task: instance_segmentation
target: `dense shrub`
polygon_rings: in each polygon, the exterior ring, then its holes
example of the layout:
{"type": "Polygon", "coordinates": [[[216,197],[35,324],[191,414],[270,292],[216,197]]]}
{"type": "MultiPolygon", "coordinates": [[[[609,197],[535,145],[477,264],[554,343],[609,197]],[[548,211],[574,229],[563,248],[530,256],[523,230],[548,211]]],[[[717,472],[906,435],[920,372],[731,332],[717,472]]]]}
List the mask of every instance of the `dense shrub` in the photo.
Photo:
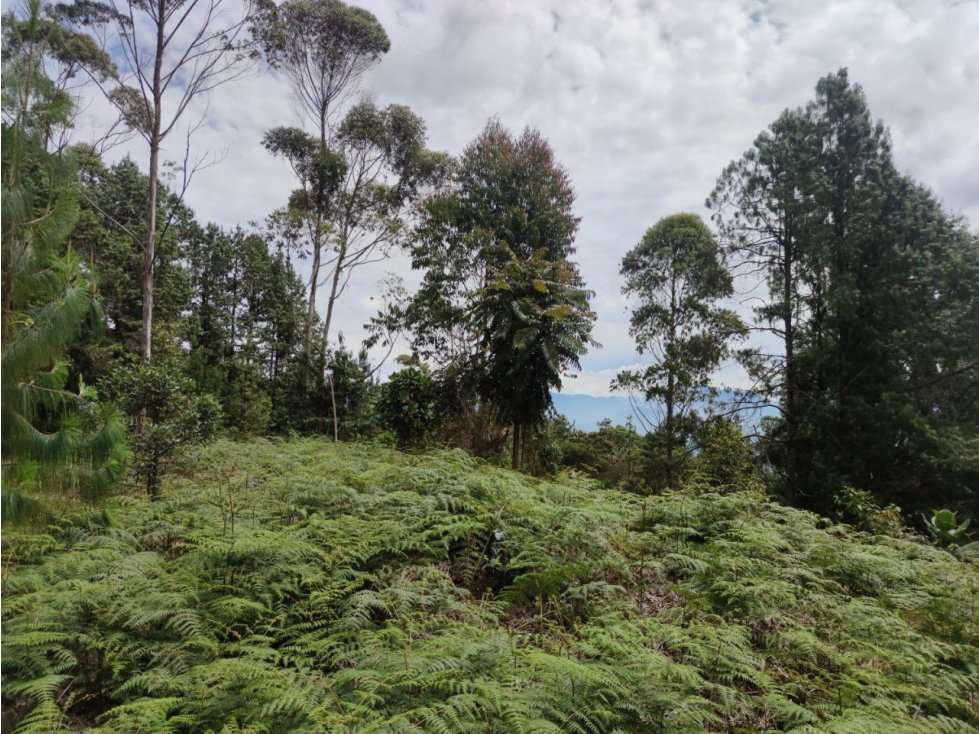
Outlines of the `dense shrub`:
{"type": "Polygon", "coordinates": [[[377,404],[378,421],[383,426],[394,432],[400,447],[416,447],[425,445],[437,431],[441,420],[440,398],[437,384],[426,370],[414,367],[395,372],[382,387],[377,404]]]}
{"type": "Polygon", "coordinates": [[[975,602],[979,589],[976,568],[931,545],[861,533],[767,501],[760,492],[685,492],[645,498],[578,480],[543,481],[487,467],[457,450],[419,457],[371,446],[309,441],[218,443],[202,450],[198,476],[171,478],[161,501],[119,497],[105,513],[62,521],[43,532],[4,532],[3,730],[127,732],[697,732],[969,732],[979,726],[979,638],[975,602]]]}

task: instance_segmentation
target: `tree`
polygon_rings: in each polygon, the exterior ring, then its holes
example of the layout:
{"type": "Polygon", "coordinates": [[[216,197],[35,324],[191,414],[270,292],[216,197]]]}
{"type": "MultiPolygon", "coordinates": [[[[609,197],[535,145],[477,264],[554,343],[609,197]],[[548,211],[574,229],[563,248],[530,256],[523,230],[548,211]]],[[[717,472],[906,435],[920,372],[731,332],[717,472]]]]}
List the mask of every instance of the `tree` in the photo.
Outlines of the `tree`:
{"type": "Polygon", "coordinates": [[[413,268],[424,271],[420,288],[399,313],[413,350],[421,358],[432,361],[468,432],[467,445],[478,453],[496,449],[495,428],[500,422],[513,425],[518,433],[514,461],[519,466],[524,427],[539,424],[550,403],[549,389],[560,384],[562,370],[575,366],[590,337],[591,314],[576,266],[569,261],[579,220],[572,213],[574,195],[566,172],[555,160],[553,151],[538,131],[528,129],[518,138],[492,120],[455,165],[449,182],[426,197],[411,247],[413,268]]]}
{"type": "Polygon", "coordinates": [[[169,356],[153,363],[138,361],[130,365],[120,365],[107,375],[102,384],[108,396],[117,402],[130,417],[133,424],[141,423],[139,429],[133,431],[133,471],[138,481],[142,482],[150,499],[155,500],[160,498],[162,477],[169,464],[183,447],[188,445],[202,443],[213,437],[220,423],[220,405],[211,394],[202,393],[186,375],[179,357],[169,356]]]}
{"type": "Polygon", "coordinates": [[[771,299],[756,309],[757,321],[783,345],[782,353],[754,352],[747,366],[756,383],[750,394],[761,394],[766,399],[775,398],[783,417],[781,425],[785,499],[795,505],[798,499],[800,443],[799,438],[799,378],[796,353],[800,342],[799,325],[826,288],[817,269],[811,271],[807,265],[819,259],[814,255],[810,232],[817,214],[813,209],[811,178],[818,162],[819,146],[802,112],[786,111],[766,130],[755,139],[753,147],[723,171],[707,201],[736,271],[744,273],[749,280],[765,279],[771,299]]]}
{"type": "MultiPolygon", "coordinates": [[[[149,179],[129,156],[107,168],[93,149],[77,146],[71,149],[80,160],[83,185],[80,216],[72,232],[72,242],[79,252],[95,264],[102,276],[100,287],[110,327],[107,334],[113,357],[140,352],[143,335],[143,294],[142,273],[145,262],[142,231],[145,222],[149,179]]],[[[199,226],[192,213],[168,187],[161,186],[157,195],[157,221],[169,222],[156,236],[154,260],[154,322],[157,326],[171,324],[181,319],[188,307],[193,294],[192,285],[185,266],[187,243],[197,237],[199,226]]]]}
{"type": "Polygon", "coordinates": [[[884,124],[872,120],[862,91],[843,70],[819,80],[815,99],[804,108],[785,112],[742,158],[727,168],[708,202],[737,263],[757,268],[767,277],[771,298],[758,312],[759,320],[784,343],[783,354],[756,355],[755,370],[762,393],[776,398],[783,415],[769,435],[768,454],[783,474],[786,499],[831,513],[834,496],[846,486],[869,490],[881,504],[900,502],[906,511],[934,504],[975,503],[977,412],[974,407],[979,397],[979,355],[974,325],[979,319],[979,241],[961,222],[945,213],[931,194],[896,170],[884,124]]]}
{"type": "Polygon", "coordinates": [[[34,130],[46,150],[61,150],[65,148],[71,123],[72,104],[70,86],[83,67],[88,68],[98,81],[104,81],[117,70],[111,59],[89,35],[67,29],[45,14],[45,3],[41,0],[27,0],[24,18],[12,12],[4,13],[2,21],[4,74],[2,109],[4,121],[23,130],[36,126],[34,130]]]}
{"type": "Polygon", "coordinates": [[[542,248],[526,259],[513,256],[508,264],[494,270],[492,279],[473,307],[476,322],[484,324],[482,347],[485,354],[477,382],[480,397],[496,407],[499,419],[512,426],[512,467],[521,469],[525,462],[524,450],[528,437],[528,429],[541,425],[553,403],[550,391],[561,388],[563,375],[567,370],[580,368],[580,357],[591,343],[591,329],[595,316],[589,307],[590,292],[582,288],[580,275],[574,265],[565,260],[553,261],[546,259],[547,252],[542,248]]]}
{"type": "MultiPolygon", "coordinates": [[[[269,150],[287,157],[304,187],[293,193],[285,220],[291,225],[284,232],[295,247],[307,242],[312,252],[314,273],[327,269],[324,282],[311,282],[311,288],[328,285],[326,312],[323,322],[318,357],[322,365],[326,360],[335,305],[344,292],[357,268],[383,260],[391,247],[403,241],[409,230],[406,220],[421,189],[441,176],[445,157],[424,150],[425,130],[423,122],[406,107],[394,104],[382,110],[370,102],[361,102],[350,109],[334,136],[333,150],[319,147],[313,138],[294,128],[277,128],[266,134],[265,143],[269,150]],[[327,242],[331,247],[331,254],[321,252],[327,242]]],[[[315,313],[307,312],[307,323],[315,313]]]]}
{"type": "Polygon", "coordinates": [[[638,353],[652,356],[653,363],[642,370],[629,370],[620,372],[613,384],[616,389],[638,391],[648,402],[663,403],[663,418],[656,428],[656,437],[663,447],[663,474],[666,488],[674,488],[688,457],[684,450],[696,417],[696,405],[707,400],[716,392],[711,386],[712,375],[729,352],[728,345],[732,337],[742,334],[744,327],[735,313],[717,305],[717,301],[733,294],[732,278],[725,266],[714,236],[698,216],[691,214],[677,214],[663,218],[647,231],[639,244],[624,256],[620,270],[625,279],[623,292],[638,299],[630,320],[630,332],[635,340],[638,353]]]}
{"type": "Polygon", "coordinates": [[[526,129],[520,137],[513,136],[496,120],[491,120],[479,136],[466,148],[456,165],[449,184],[428,196],[423,203],[421,221],[411,243],[412,267],[424,271],[421,287],[408,306],[404,317],[411,332],[412,346],[420,355],[444,368],[467,361],[477,353],[483,330],[472,327],[466,313],[491,279],[494,268],[507,265],[513,256],[524,260],[543,248],[547,260],[556,261],[571,257],[579,220],[572,213],[574,195],[567,172],[556,162],[552,149],[538,131],[526,129]]]}
{"type": "MultiPolygon", "coordinates": [[[[86,65],[92,77],[133,130],[146,140],[149,150],[147,201],[143,247],[141,352],[144,360],[151,360],[154,301],[154,273],[158,232],[158,184],[161,148],[195,98],[205,95],[217,86],[242,76],[253,56],[243,38],[250,16],[247,3],[230,10],[225,0],[79,0],[71,4],[58,4],[57,17],[67,26],[91,27],[111,40],[106,50],[118,65],[106,84],[97,71],[86,65]],[[176,99],[169,112],[163,108],[169,92],[176,99]]],[[[196,164],[184,163],[184,192],[194,171],[205,162],[201,157],[196,164]]]]}
{"type": "Polygon", "coordinates": [[[41,34],[50,32],[40,18],[40,3],[32,3],[18,44],[4,44],[3,66],[5,99],[19,100],[21,106],[2,125],[2,257],[2,438],[5,520],[24,520],[42,510],[32,495],[36,489],[63,490],[89,497],[103,493],[124,472],[126,456],[123,425],[116,413],[98,402],[98,395],[73,373],[66,353],[87,324],[97,328],[102,317],[94,276],[66,242],[78,214],[77,169],[71,157],[47,153],[48,134],[53,125],[69,123],[72,108],[44,74],[41,34]]]}
{"type": "Polygon", "coordinates": [[[441,402],[438,384],[424,367],[408,367],[392,374],[381,387],[377,405],[378,420],[382,426],[394,432],[399,447],[404,448],[424,446],[438,427],[441,415],[441,402]]]}
{"type": "Polygon", "coordinates": [[[338,104],[358,86],[361,77],[391,47],[386,32],[374,16],[366,10],[349,6],[340,0],[289,0],[277,6],[268,1],[261,4],[256,26],[269,65],[288,78],[304,115],[316,126],[318,138],[295,128],[278,128],[266,134],[265,143],[271,152],[287,157],[300,182],[300,191],[293,195],[290,208],[299,222],[298,233],[305,238],[312,257],[303,344],[307,357],[313,357],[313,326],[316,314],[316,301],[327,236],[331,228],[337,191],[346,172],[343,159],[331,149],[338,104]]]}

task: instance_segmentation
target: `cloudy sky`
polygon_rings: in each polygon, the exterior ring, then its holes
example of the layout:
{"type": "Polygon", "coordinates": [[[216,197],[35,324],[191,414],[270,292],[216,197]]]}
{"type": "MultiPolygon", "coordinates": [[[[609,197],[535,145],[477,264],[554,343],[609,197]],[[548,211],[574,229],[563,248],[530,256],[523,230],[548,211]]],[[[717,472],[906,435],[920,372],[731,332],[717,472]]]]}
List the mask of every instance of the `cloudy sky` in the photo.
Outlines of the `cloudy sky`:
{"type": "MultiPolygon", "coordinates": [[[[979,0],[410,0],[359,0],[377,15],[391,37],[391,51],[361,85],[379,104],[406,103],[427,121],[430,147],[458,153],[494,115],[512,131],[535,126],[551,143],[575,185],[580,225],[577,256],[589,287],[596,291],[596,339],[604,345],[584,358],[582,374],[566,383],[565,392],[604,395],[617,369],[638,362],[628,334],[628,304],[620,294],[619,259],[659,217],[682,210],[707,215],[703,203],[722,168],[746,149],[754,137],[784,109],[808,102],[818,77],[844,66],[864,89],[873,113],[891,128],[897,166],[932,188],[946,206],[979,226],[979,0]]],[[[196,176],[186,199],[201,219],[229,226],[255,220],[284,203],[293,184],[288,168],[260,146],[265,129],[297,123],[288,83],[264,68],[247,78],[214,91],[208,103],[208,122],[192,140],[196,149],[224,151],[222,162],[196,176]]],[[[413,279],[405,259],[398,258],[361,272],[339,306],[338,322],[349,344],[360,343],[363,322],[375,311],[378,282],[389,270],[413,279]]],[[[146,154],[135,141],[112,152],[113,159],[131,150],[139,161],[146,154]]],[[[738,371],[729,365],[718,376],[719,382],[738,384],[738,371]]],[[[175,136],[168,157],[182,156],[182,140],[175,136]]]]}

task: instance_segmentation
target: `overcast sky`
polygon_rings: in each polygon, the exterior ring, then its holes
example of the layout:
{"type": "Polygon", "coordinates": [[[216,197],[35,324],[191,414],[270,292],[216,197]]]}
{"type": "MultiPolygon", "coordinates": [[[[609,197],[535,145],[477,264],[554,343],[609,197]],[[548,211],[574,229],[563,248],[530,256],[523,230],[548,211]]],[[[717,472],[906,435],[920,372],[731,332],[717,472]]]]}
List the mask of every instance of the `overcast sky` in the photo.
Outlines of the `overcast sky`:
{"type": "MultiPolygon", "coordinates": [[[[430,147],[458,154],[493,115],[515,133],[530,125],[541,130],[570,174],[577,196],[576,211],[581,220],[576,253],[599,315],[594,335],[603,346],[586,355],[580,377],[566,382],[565,392],[604,395],[617,369],[638,362],[628,332],[627,303],[620,294],[619,260],[659,217],[689,210],[708,218],[703,203],[722,168],[748,148],[753,138],[785,108],[806,104],[818,78],[843,66],[864,89],[873,113],[890,127],[897,166],[931,188],[947,207],[979,225],[979,0],[386,0],[356,2],[376,14],[391,38],[391,51],[361,85],[379,104],[404,103],[427,121],[430,147]]],[[[287,166],[260,147],[263,132],[273,126],[296,124],[297,116],[286,81],[265,68],[210,95],[208,124],[193,139],[194,148],[227,151],[222,163],[198,174],[186,198],[200,219],[229,227],[260,218],[285,202],[294,183],[287,166]]],[[[363,325],[376,308],[378,281],[390,270],[413,280],[406,260],[398,258],[360,272],[339,306],[338,321],[349,345],[360,342],[363,325]]],[[[141,163],[146,152],[135,142],[111,153],[113,159],[130,150],[141,163]]],[[[717,381],[738,384],[738,370],[727,366],[717,381]]],[[[165,157],[182,156],[182,140],[176,137],[165,157]]]]}

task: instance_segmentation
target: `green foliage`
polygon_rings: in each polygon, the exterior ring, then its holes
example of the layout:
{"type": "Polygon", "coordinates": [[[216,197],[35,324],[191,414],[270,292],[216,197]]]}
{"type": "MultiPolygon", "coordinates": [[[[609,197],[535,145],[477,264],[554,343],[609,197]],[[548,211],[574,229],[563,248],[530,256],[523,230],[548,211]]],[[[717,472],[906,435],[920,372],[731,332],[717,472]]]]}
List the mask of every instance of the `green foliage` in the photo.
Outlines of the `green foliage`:
{"type": "Polygon", "coordinates": [[[572,257],[578,222],[572,211],[574,193],[567,173],[556,160],[552,148],[538,131],[527,129],[520,137],[512,135],[494,119],[464,151],[445,186],[439,187],[421,203],[422,216],[411,243],[412,268],[424,271],[421,286],[405,306],[377,317],[375,325],[400,317],[414,354],[433,363],[455,397],[456,424],[471,430],[470,440],[459,443],[480,447],[499,444],[499,426],[512,426],[513,467],[520,467],[532,427],[542,424],[551,405],[550,390],[560,386],[563,370],[574,368],[591,341],[593,316],[588,303],[590,297],[572,257]]]}
{"type": "Polygon", "coordinates": [[[833,500],[837,510],[836,515],[841,521],[849,523],[862,530],[873,533],[898,537],[904,533],[904,524],[900,510],[897,506],[891,505],[881,508],[870,493],[850,487],[844,486],[833,500]]]}
{"type": "Polygon", "coordinates": [[[703,424],[698,433],[698,451],[691,463],[691,474],[695,481],[705,483],[715,491],[719,492],[750,489],[757,490],[762,489],[763,481],[754,449],[744,435],[740,426],[731,420],[722,417],[711,419],[703,424]]]}
{"type": "Polygon", "coordinates": [[[976,704],[979,645],[976,568],[939,549],[905,539],[869,536],[766,501],[758,492],[675,493],[643,498],[576,480],[542,481],[487,467],[457,450],[413,456],[373,446],[309,441],[218,443],[201,450],[197,475],[173,478],[160,502],[118,497],[105,514],[63,520],[43,533],[4,533],[4,727],[24,731],[72,731],[457,732],[968,732],[979,726],[976,704]]]}
{"type": "Polygon", "coordinates": [[[400,447],[420,447],[427,443],[440,426],[442,407],[438,384],[425,369],[411,367],[394,372],[381,387],[376,409],[379,423],[384,427],[394,432],[400,447]]]}
{"type": "Polygon", "coordinates": [[[911,513],[940,505],[966,508],[975,506],[979,476],[977,412],[970,398],[979,386],[979,298],[979,238],[957,217],[946,213],[935,196],[897,170],[886,128],[872,117],[864,94],[843,69],[818,81],[814,100],[803,108],[785,111],[741,158],[724,170],[708,202],[736,264],[767,276],[770,295],[757,313],[759,322],[781,341],[782,350],[755,353],[748,362],[765,400],[777,399],[784,416],[770,437],[770,457],[783,476],[785,498],[825,513],[833,512],[833,497],[846,485],[862,487],[882,503],[895,503],[911,513]]]}
{"type": "Polygon", "coordinates": [[[941,547],[959,546],[963,545],[971,521],[968,517],[959,524],[956,512],[945,509],[934,510],[931,517],[923,517],[926,530],[941,547]]]}
{"type": "MultiPolygon", "coordinates": [[[[107,345],[89,356],[89,361],[102,372],[108,370],[120,353],[131,353],[139,350],[142,325],[142,275],[149,180],[132,158],[126,157],[111,166],[104,165],[98,155],[90,149],[79,147],[74,151],[79,158],[83,183],[80,216],[72,232],[72,245],[97,267],[109,325],[107,345]]],[[[187,241],[198,237],[199,226],[192,213],[173,192],[161,184],[157,199],[157,220],[160,224],[155,246],[154,271],[154,320],[165,326],[177,323],[191,304],[193,283],[183,261],[187,241]]]]}
{"type": "Polygon", "coordinates": [[[637,489],[642,482],[641,472],[643,439],[632,425],[616,426],[608,418],[599,422],[597,431],[567,430],[561,438],[561,461],[564,466],[583,471],[592,477],[612,486],[627,489],[637,489]]]}
{"type": "Polygon", "coordinates": [[[162,477],[168,465],[183,447],[210,440],[220,424],[221,414],[219,402],[212,396],[199,391],[191,379],[184,374],[181,364],[174,358],[148,363],[140,361],[133,365],[122,365],[114,369],[103,381],[105,392],[129,415],[132,432],[133,464],[132,469],[137,480],[143,483],[149,497],[156,500],[159,496],[162,477]]]}
{"type": "Polygon", "coordinates": [[[5,522],[38,519],[46,510],[42,496],[61,493],[63,504],[79,496],[90,498],[104,494],[125,469],[126,451],[122,421],[72,369],[68,353],[87,328],[99,329],[104,319],[93,273],[66,242],[78,215],[77,167],[72,157],[47,153],[52,126],[69,123],[72,108],[44,72],[44,59],[51,51],[52,29],[40,16],[40,3],[30,3],[26,20],[4,17],[4,122],[2,128],[2,256],[2,389],[3,513],[5,522]],[[13,99],[20,105],[14,111],[5,106],[13,99]]]}
{"type": "Polygon", "coordinates": [[[551,391],[561,387],[563,373],[580,367],[580,358],[592,343],[591,330],[595,315],[589,308],[589,292],[583,288],[576,267],[567,261],[546,260],[546,252],[542,247],[524,260],[513,254],[509,262],[493,271],[490,283],[478,296],[474,306],[476,321],[485,325],[482,342],[485,354],[477,381],[480,398],[496,406],[501,420],[514,426],[514,468],[520,468],[521,436],[518,429],[543,423],[548,410],[552,405],[551,391]]]}
{"type": "Polygon", "coordinates": [[[623,292],[636,298],[637,303],[630,318],[630,333],[636,341],[637,351],[652,359],[652,364],[640,370],[627,370],[619,373],[613,384],[614,388],[638,393],[643,399],[663,406],[662,415],[655,423],[655,438],[661,443],[664,485],[673,488],[684,471],[690,453],[684,450],[690,431],[697,424],[693,405],[712,395],[711,376],[729,352],[728,344],[732,337],[743,334],[744,326],[734,312],[717,306],[717,301],[733,294],[732,279],[715,238],[698,215],[676,214],[664,218],[648,229],[640,243],[625,255],[620,268],[625,280],[623,292]]]}

